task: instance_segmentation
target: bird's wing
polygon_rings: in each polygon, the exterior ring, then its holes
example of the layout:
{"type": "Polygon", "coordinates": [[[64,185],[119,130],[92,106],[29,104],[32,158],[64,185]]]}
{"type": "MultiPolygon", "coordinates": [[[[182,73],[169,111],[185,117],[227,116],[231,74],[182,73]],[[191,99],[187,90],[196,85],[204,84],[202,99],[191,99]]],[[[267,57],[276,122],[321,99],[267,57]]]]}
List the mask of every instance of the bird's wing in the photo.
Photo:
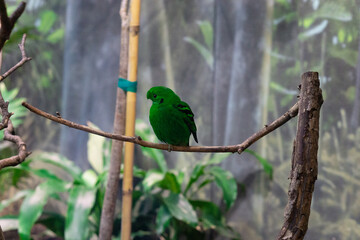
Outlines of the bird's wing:
{"type": "Polygon", "coordinates": [[[197,133],[197,130],[196,125],[194,119],[194,115],[189,105],[185,102],[182,101],[175,106],[176,108],[177,109],[185,115],[184,120],[186,124],[189,128],[194,137],[195,141],[198,142],[196,131],[197,133]]]}

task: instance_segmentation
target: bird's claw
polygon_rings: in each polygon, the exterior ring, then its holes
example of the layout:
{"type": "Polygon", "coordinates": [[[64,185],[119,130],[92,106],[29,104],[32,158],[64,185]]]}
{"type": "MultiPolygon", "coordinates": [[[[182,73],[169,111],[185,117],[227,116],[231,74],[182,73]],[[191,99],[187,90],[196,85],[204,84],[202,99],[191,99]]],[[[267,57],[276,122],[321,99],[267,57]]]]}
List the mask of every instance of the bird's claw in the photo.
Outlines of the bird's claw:
{"type": "Polygon", "coordinates": [[[171,152],[173,149],[171,145],[169,143],[168,145],[168,152],[171,152]]]}

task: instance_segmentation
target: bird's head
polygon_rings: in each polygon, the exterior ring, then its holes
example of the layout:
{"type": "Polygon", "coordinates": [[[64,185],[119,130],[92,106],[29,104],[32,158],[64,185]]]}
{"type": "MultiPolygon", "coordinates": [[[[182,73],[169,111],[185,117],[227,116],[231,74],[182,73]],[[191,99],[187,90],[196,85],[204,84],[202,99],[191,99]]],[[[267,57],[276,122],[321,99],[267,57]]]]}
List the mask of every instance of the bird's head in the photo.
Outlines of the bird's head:
{"type": "Polygon", "coordinates": [[[152,87],[147,93],[147,99],[150,99],[153,103],[153,104],[172,103],[174,103],[180,101],[180,99],[171,89],[161,86],[155,86],[157,87],[152,87]]]}

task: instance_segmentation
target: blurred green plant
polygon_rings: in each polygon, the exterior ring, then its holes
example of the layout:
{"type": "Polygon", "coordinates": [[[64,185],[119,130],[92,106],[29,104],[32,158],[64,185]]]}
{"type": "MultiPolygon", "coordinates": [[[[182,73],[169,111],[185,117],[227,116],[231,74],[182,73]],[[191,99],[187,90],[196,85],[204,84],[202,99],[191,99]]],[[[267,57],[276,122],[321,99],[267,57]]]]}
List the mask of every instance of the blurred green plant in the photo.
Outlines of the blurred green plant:
{"type": "MultiPolygon", "coordinates": [[[[10,90],[8,90],[3,82],[1,82],[0,85],[0,90],[4,99],[4,100],[9,102],[8,111],[14,113],[11,118],[11,121],[14,127],[15,128],[19,126],[24,121],[24,117],[26,116],[28,112],[21,104],[24,101],[26,101],[26,98],[17,97],[19,92],[19,88],[14,88],[10,90]]],[[[4,134],[2,129],[2,131],[0,131],[0,139],[3,139],[4,134]]],[[[0,120],[1,122],[2,118],[0,115],[0,120]]]]}
{"type": "Polygon", "coordinates": [[[213,32],[213,28],[210,22],[208,21],[197,21],[197,23],[201,31],[204,42],[204,44],[201,43],[193,38],[188,36],[183,38],[185,39],[183,40],[191,44],[201,55],[204,59],[211,70],[213,70],[214,60],[213,53],[212,48],[213,50],[213,37],[214,39],[213,32]]]}
{"type": "MultiPolygon", "coordinates": [[[[147,170],[134,167],[135,185],[133,195],[133,238],[139,240],[151,236],[161,236],[167,239],[178,239],[182,237],[204,239],[207,232],[214,232],[218,235],[232,239],[240,239],[240,235],[226,223],[225,215],[233,205],[237,197],[238,188],[234,175],[218,166],[231,154],[209,154],[193,166],[189,171],[185,170],[168,169],[163,152],[156,149],[142,147],[143,154],[156,163],[157,167],[147,170]],[[211,184],[215,184],[222,194],[220,205],[200,197],[201,190],[211,184]]],[[[39,152],[32,155],[30,159],[15,168],[8,168],[1,171],[0,175],[9,174],[13,176],[13,186],[17,184],[23,177],[36,176],[42,180],[34,189],[26,189],[18,191],[14,196],[0,202],[0,211],[14,202],[24,198],[18,216],[6,216],[0,218],[0,223],[16,223],[14,228],[18,229],[21,239],[31,239],[30,231],[35,223],[41,223],[58,236],[67,239],[87,239],[98,234],[98,231],[110,157],[111,141],[102,137],[90,134],[88,142],[88,159],[92,168],[83,172],[69,160],[56,153],[39,152]],[[56,212],[45,211],[44,207],[52,199],[63,202],[67,207],[66,215],[56,212]]],[[[143,122],[138,119],[136,133],[144,139],[154,141],[155,137],[149,127],[143,122]]],[[[257,158],[270,176],[272,172],[272,168],[267,161],[253,152],[248,151],[257,158]]],[[[121,214],[117,214],[114,225],[114,237],[119,237],[119,223],[121,219],[121,214]]],[[[97,127],[91,123],[87,124],[95,129],[97,127]]]]}
{"type": "MultiPolygon", "coordinates": [[[[31,239],[30,231],[35,223],[41,223],[54,233],[59,236],[66,239],[89,239],[92,235],[97,234],[98,228],[100,221],[101,208],[105,190],[107,171],[107,167],[105,163],[109,161],[107,157],[111,146],[110,141],[91,134],[90,133],[88,143],[88,155],[89,161],[93,168],[83,172],[71,161],[56,153],[37,152],[31,155],[31,158],[14,168],[6,168],[1,171],[0,175],[9,174],[13,176],[13,184],[16,185],[23,177],[36,176],[42,180],[34,189],[29,189],[21,190],[11,198],[0,202],[0,211],[19,199],[24,198],[18,216],[6,216],[0,218],[0,222],[4,223],[18,221],[13,225],[18,231],[21,239],[31,239]],[[67,207],[67,211],[65,216],[57,212],[48,212],[44,210],[44,206],[48,203],[51,198],[59,201],[63,201],[67,207]],[[101,158],[95,160],[99,155],[93,153],[95,152],[103,153],[101,158]],[[63,193],[67,193],[67,197],[62,196],[63,193]]],[[[88,123],[93,127],[95,125],[88,123]]]]}

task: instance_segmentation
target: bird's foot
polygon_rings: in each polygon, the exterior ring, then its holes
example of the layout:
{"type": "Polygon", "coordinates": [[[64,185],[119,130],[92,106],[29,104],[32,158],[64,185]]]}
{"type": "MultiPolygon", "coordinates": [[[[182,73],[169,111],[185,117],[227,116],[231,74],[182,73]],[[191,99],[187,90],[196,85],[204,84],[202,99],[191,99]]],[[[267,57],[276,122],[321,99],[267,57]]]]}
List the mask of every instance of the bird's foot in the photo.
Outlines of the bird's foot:
{"type": "Polygon", "coordinates": [[[168,144],[168,152],[171,152],[173,149],[172,145],[168,144]]]}

